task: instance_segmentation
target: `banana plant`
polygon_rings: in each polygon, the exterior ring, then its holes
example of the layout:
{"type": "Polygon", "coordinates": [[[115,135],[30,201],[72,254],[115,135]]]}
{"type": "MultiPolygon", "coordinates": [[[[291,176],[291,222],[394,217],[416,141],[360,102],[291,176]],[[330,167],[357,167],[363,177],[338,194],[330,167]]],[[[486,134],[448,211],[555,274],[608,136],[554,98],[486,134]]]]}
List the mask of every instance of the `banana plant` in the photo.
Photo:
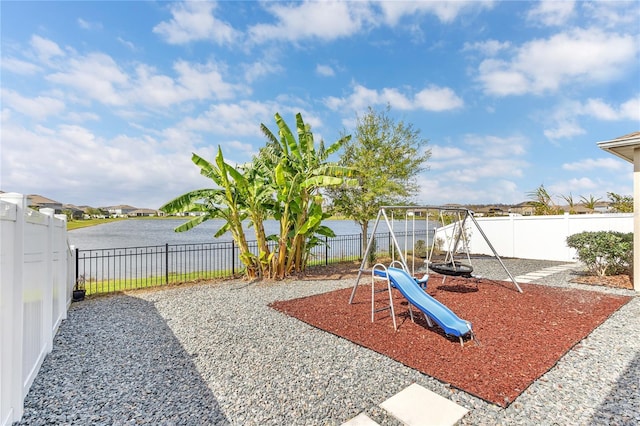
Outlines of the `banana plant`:
{"type": "Polygon", "coordinates": [[[297,139],[279,114],[275,114],[275,120],[278,127],[278,138],[262,123],[261,128],[268,141],[267,149],[262,151],[264,162],[271,162],[273,173],[272,185],[275,192],[273,210],[273,215],[280,223],[280,233],[278,239],[278,253],[273,259],[273,268],[276,278],[281,278],[293,272],[304,272],[310,248],[307,243],[319,228],[324,216],[322,212],[322,197],[318,194],[321,187],[342,184],[345,178],[352,175],[352,170],[327,161],[329,156],[338,150],[350,137],[344,137],[325,149],[323,142],[316,149],[312,133],[309,126],[305,124],[299,112],[296,116],[297,139]]]}
{"type": "Polygon", "coordinates": [[[216,232],[215,237],[219,237],[226,232],[230,232],[239,249],[239,256],[245,267],[248,278],[252,279],[261,275],[259,257],[250,251],[242,223],[250,215],[245,207],[245,192],[247,185],[237,184],[238,181],[243,182],[244,176],[232,166],[225,162],[220,146],[214,164],[208,161],[194,153],[191,161],[200,168],[200,173],[213,181],[220,188],[195,190],[182,195],[163,205],[160,209],[169,214],[183,212],[201,212],[202,214],[175,228],[176,233],[186,231],[210,219],[220,218],[225,220],[224,225],[216,232]]]}

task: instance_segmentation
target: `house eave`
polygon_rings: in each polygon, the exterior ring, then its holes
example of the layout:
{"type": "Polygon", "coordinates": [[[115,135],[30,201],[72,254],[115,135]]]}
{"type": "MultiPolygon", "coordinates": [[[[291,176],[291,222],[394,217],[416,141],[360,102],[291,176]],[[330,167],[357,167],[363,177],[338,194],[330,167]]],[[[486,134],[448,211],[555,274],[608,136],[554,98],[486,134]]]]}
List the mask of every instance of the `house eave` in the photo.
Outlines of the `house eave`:
{"type": "Polygon", "coordinates": [[[634,150],[640,147],[640,134],[636,133],[631,136],[626,138],[624,137],[613,140],[598,142],[597,145],[602,149],[618,157],[631,163],[634,163],[634,150]]]}

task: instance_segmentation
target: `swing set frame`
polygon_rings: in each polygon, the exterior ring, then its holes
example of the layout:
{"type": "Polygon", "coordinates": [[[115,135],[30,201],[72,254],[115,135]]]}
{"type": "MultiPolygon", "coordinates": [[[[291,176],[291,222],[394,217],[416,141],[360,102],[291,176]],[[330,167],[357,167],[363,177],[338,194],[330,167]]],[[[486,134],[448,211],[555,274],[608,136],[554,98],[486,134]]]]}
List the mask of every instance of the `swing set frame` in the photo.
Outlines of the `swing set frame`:
{"type": "MultiPolygon", "coordinates": [[[[391,250],[393,259],[395,261],[395,253],[397,252],[401,263],[408,272],[409,270],[406,258],[407,250],[408,218],[412,215],[414,223],[411,231],[413,260],[411,271],[415,274],[415,212],[426,212],[426,219],[428,225],[429,211],[437,211],[442,219],[442,212],[452,212],[457,214],[458,221],[454,223],[454,234],[448,248],[445,263],[452,264],[453,270],[457,268],[454,255],[461,241],[466,251],[467,257],[470,261],[468,246],[468,239],[465,233],[467,220],[470,219],[482,236],[496,258],[520,294],[523,291],[502,260],[475,218],[472,210],[463,207],[441,206],[426,206],[382,206],[379,210],[373,227],[369,239],[349,301],[352,304],[363,272],[372,272],[365,268],[369,254],[372,248],[378,226],[383,219],[387,226],[392,242],[391,250]],[[393,221],[393,211],[405,211],[405,247],[404,254],[394,232],[393,221]],[[387,211],[391,211],[392,219],[390,222],[387,211]]],[[[427,262],[430,262],[433,252],[435,241],[432,245],[427,262]]],[[[443,271],[444,276],[448,273],[443,271]]],[[[429,230],[427,225],[427,234],[429,230]]]]}

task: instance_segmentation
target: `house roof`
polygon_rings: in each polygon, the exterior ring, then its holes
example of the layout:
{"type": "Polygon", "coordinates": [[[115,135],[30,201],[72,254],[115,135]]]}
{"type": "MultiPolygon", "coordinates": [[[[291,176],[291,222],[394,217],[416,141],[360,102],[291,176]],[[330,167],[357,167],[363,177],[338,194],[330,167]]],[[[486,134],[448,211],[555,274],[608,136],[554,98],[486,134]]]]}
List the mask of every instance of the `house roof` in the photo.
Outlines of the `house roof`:
{"type": "Polygon", "coordinates": [[[27,196],[28,202],[32,205],[38,205],[57,204],[61,205],[63,204],[59,202],[45,197],[37,194],[31,194],[27,196]]]}
{"type": "Polygon", "coordinates": [[[602,149],[611,153],[629,162],[634,163],[634,149],[640,148],[640,130],[609,141],[598,142],[598,146],[602,149]]]}

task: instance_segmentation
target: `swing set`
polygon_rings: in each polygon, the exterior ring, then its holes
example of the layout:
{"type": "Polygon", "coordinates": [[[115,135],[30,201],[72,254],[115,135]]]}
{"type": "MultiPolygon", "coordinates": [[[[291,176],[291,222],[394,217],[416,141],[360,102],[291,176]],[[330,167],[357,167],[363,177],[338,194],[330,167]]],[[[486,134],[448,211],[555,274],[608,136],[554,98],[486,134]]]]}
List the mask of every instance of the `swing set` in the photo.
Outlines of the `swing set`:
{"type": "Polygon", "coordinates": [[[425,231],[425,242],[429,242],[430,223],[431,213],[444,226],[448,219],[453,219],[452,223],[442,228],[443,239],[441,245],[447,246],[444,261],[432,262],[436,244],[437,228],[434,232],[426,263],[429,269],[443,276],[443,284],[447,276],[472,277],[473,268],[470,255],[468,230],[469,220],[473,223],[516,288],[522,294],[522,290],[500,257],[475,218],[472,211],[466,208],[445,206],[384,206],[379,209],[349,301],[352,305],[363,272],[371,272],[372,285],[371,292],[371,317],[373,323],[375,312],[389,309],[393,318],[394,328],[397,329],[393,305],[392,288],[397,288],[409,302],[409,312],[413,321],[412,304],[424,313],[428,325],[432,326],[434,321],[448,334],[457,336],[462,344],[462,336],[469,335],[474,339],[470,323],[459,318],[445,306],[426,293],[428,273],[421,279],[415,278],[416,266],[416,236],[419,231],[416,227],[416,216],[424,216],[426,221],[425,231]],[[365,269],[370,252],[375,249],[376,230],[382,220],[389,230],[390,241],[391,263],[388,267],[378,263],[369,271],[365,269]],[[404,251],[399,243],[394,228],[394,212],[404,212],[404,251]],[[389,293],[389,305],[379,309],[375,309],[374,294],[383,291],[389,293]],[[461,244],[466,254],[467,263],[454,259],[461,244]],[[386,289],[375,290],[376,280],[385,280],[387,284],[386,289]],[[409,242],[411,240],[411,269],[408,264],[409,242]]]}

